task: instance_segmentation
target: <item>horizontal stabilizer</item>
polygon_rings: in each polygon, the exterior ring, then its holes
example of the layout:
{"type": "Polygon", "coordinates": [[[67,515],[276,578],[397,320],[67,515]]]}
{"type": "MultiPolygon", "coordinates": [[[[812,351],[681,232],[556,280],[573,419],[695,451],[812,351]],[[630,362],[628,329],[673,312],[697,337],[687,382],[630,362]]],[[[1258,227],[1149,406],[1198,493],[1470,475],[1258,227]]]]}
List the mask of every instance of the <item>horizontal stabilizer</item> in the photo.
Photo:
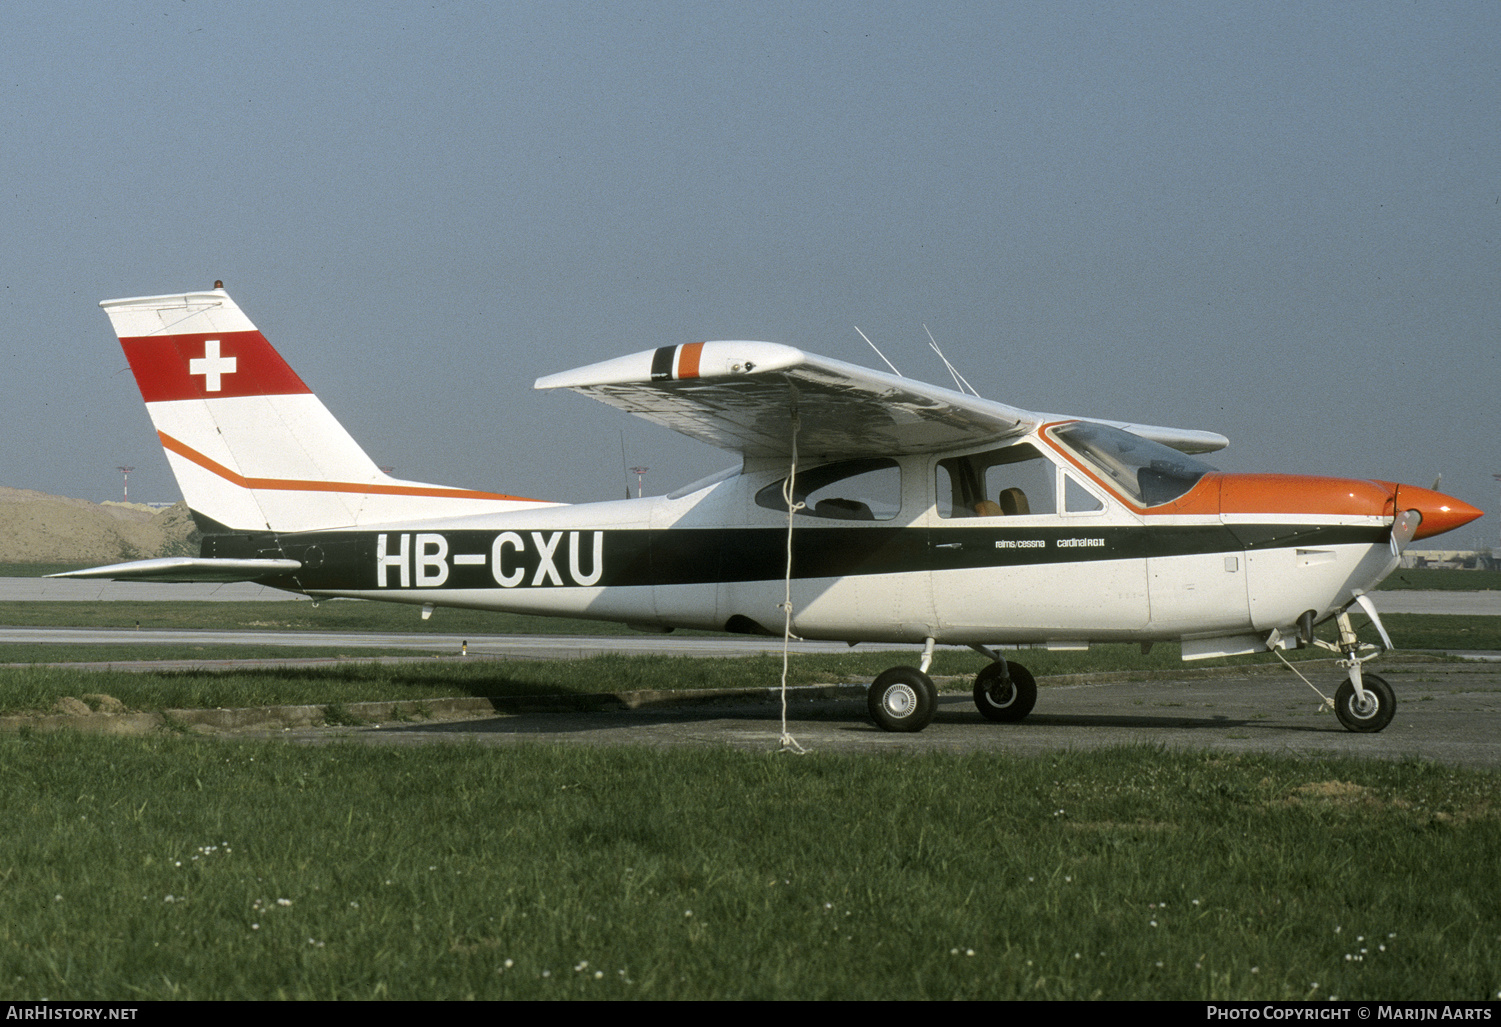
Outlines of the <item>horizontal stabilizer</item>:
{"type": "Polygon", "coordinates": [[[48,575],[55,578],[94,579],[175,583],[250,581],[270,576],[291,573],[301,569],[301,561],[286,559],[247,559],[170,557],[134,561],[48,575]]]}

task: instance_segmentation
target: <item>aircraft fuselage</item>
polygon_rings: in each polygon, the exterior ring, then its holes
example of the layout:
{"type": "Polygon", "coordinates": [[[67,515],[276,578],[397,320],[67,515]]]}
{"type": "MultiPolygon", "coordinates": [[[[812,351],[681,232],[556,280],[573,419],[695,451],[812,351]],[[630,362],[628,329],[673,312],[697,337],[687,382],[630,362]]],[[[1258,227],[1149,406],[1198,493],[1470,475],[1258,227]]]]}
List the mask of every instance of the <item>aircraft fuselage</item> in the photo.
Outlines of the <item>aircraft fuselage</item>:
{"type": "Polygon", "coordinates": [[[362,529],[209,536],[204,557],[282,556],[302,562],[302,570],[265,583],[317,595],[624,621],[644,629],[693,628],[780,633],[789,543],[794,632],[801,637],[850,641],[1067,644],[1118,640],[1239,639],[1246,644],[1200,646],[1204,654],[1261,649],[1260,634],[1295,623],[1308,609],[1320,620],[1381,580],[1398,562],[1391,540],[1394,485],[1341,479],[1205,473],[1172,502],[1143,509],[1071,458],[1054,440],[1036,438],[976,454],[933,454],[859,463],[806,460],[799,480],[819,487],[789,525],[781,487],[789,468],[769,461],[749,461],[740,473],[683,495],[530,509],[362,529]],[[987,500],[970,509],[960,480],[971,455],[993,481],[970,483],[978,496],[1013,478],[1030,487],[1028,508],[1004,514],[987,500]]]}

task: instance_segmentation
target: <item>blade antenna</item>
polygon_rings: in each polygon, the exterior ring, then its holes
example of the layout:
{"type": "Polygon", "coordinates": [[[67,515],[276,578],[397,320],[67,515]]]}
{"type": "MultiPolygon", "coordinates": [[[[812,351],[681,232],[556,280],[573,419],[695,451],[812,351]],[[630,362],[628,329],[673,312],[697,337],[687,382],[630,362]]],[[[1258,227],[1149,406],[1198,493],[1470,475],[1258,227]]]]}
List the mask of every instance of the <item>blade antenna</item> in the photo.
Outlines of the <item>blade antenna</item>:
{"type": "Polygon", "coordinates": [[[622,428],[620,431],[620,441],[622,460],[622,465],[623,475],[625,479],[625,499],[631,498],[629,484],[629,473],[623,430],[622,428]]]}
{"type": "Polygon", "coordinates": [[[859,328],[855,325],[855,330],[898,377],[904,377],[898,369],[891,362],[859,328]]]}
{"type": "Polygon", "coordinates": [[[978,391],[959,373],[942,352],[927,325],[924,322],[923,327],[929,339],[931,348],[939,357],[954,379],[957,389],[962,392],[966,391],[980,399],[978,391]]]}

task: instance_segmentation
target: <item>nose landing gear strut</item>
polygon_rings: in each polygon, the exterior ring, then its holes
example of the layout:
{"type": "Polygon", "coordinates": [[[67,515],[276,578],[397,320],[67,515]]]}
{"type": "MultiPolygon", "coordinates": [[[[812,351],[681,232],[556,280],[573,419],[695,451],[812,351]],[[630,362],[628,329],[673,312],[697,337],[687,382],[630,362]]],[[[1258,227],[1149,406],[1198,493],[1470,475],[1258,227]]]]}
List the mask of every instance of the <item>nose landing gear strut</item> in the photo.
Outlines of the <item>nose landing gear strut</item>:
{"type": "Polygon", "coordinates": [[[1339,632],[1338,642],[1331,642],[1313,637],[1311,619],[1305,615],[1299,646],[1312,645],[1342,654],[1337,664],[1349,674],[1330,700],[1280,655],[1279,632],[1274,631],[1268,638],[1268,645],[1289,668],[1316,691],[1346,729],[1353,732],[1372,733],[1382,731],[1393,719],[1396,703],[1393,691],[1386,680],[1377,675],[1363,672],[1363,665],[1392,649],[1392,644],[1369,597],[1358,593],[1335,617],[1339,632]],[[1359,642],[1350,620],[1350,608],[1357,604],[1375,626],[1382,641],[1382,646],[1359,642]]]}

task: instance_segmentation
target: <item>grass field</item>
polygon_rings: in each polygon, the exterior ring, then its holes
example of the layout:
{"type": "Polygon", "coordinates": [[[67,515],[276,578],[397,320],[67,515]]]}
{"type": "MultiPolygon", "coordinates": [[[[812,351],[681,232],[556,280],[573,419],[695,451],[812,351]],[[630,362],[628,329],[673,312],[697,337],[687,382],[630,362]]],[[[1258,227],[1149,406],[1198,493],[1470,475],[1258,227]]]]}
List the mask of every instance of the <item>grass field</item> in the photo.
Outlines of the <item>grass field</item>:
{"type": "Polygon", "coordinates": [[[1496,998],[1501,987],[1501,884],[1493,868],[1501,843],[1494,775],[1426,765],[1175,754],[1140,748],[1023,759],[1000,756],[802,757],[701,750],[440,746],[403,749],[190,740],[83,738],[64,734],[0,739],[6,823],[0,843],[0,999],[516,998],[775,999],[1326,999],[1496,998]]]}
{"type": "MultiPolygon", "coordinates": [[[[524,998],[761,999],[1501,999],[1500,775],[1413,761],[1306,760],[1166,752],[1144,747],[1021,758],[1002,755],[804,756],[681,749],[448,745],[393,748],[161,736],[131,739],[23,732],[0,739],[0,999],[524,998]]],[[[46,709],[61,695],[106,692],[136,709],[350,702],[378,699],[775,684],[780,658],[603,657],[586,661],[431,660],[268,671],[89,673],[42,667],[0,668],[0,712],[46,709]]],[[[1017,654],[1036,674],[1181,669],[1176,646],[1017,654]]],[[[301,617],[312,604],[86,604],[101,617],[176,616],[264,631],[263,617],[301,617]]],[[[1501,648],[1501,618],[1387,617],[1401,647],[1501,648]]],[[[892,655],[854,653],[794,659],[792,683],[870,678],[892,655]]],[[[350,631],[389,617],[422,631],[414,610],[328,602],[350,631]]],[[[938,672],[972,675],[980,657],[945,651],[938,672]]],[[[508,630],[453,627],[441,610],[429,631],[508,630]]]]}
{"type": "Polygon", "coordinates": [[[1379,585],[1378,589],[1462,590],[1501,590],[1501,571],[1421,569],[1398,569],[1379,585]]]}

